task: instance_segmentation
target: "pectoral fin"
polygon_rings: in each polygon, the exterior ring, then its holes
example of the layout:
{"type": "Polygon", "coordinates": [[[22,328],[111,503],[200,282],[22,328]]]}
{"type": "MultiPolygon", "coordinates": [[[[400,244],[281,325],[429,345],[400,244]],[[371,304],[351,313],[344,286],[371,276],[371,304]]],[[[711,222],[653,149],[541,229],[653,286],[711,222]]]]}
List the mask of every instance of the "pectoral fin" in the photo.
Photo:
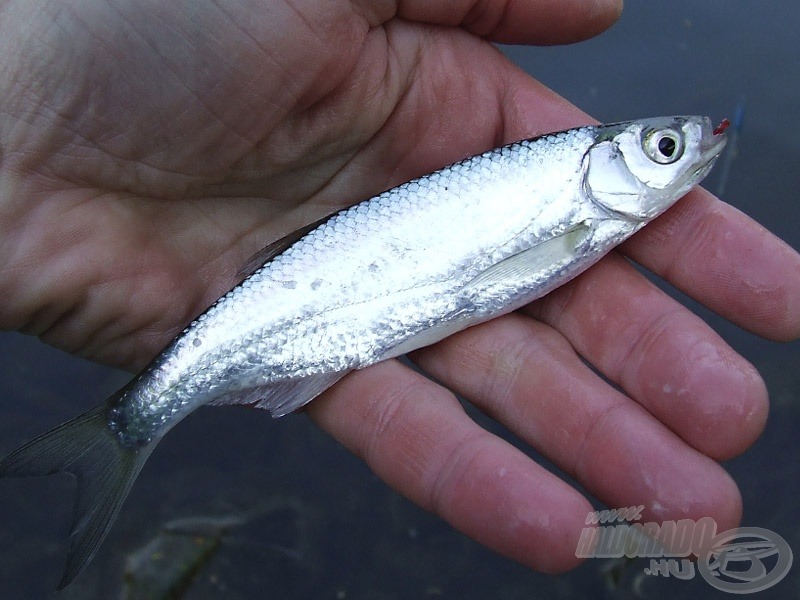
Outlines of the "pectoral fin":
{"type": "Polygon", "coordinates": [[[537,280],[543,273],[547,273],[564,265],[573,260],[577,255],[578,250],[591,234],[591,228],[586,224],[582,223],[558,235],[528,249],[511,256],[495,264],[479,274],[464,287],[465,292],[481,290],[492,287],[519,286],[521,282],[537,280]]]}
{"type": "MultiPolygon", "coordinates": [[[[592,228],[583,223],[542,243],[499,262],[481,273],[465,285],[462,290],[467,306],[471,295],[486,295],[486,288],[502,288],[506,287],[517,289],[524,286],[527,281],[534,284],[545,275],[564,266],[575,258],[580,247],[589,237],[592,228]]],[[[462,307],[456,309],[448,317],[398,344],[381,356],[380,360],[396,357],[435,343],[466,328],[486,320],[486,314],[462,307]]]]}

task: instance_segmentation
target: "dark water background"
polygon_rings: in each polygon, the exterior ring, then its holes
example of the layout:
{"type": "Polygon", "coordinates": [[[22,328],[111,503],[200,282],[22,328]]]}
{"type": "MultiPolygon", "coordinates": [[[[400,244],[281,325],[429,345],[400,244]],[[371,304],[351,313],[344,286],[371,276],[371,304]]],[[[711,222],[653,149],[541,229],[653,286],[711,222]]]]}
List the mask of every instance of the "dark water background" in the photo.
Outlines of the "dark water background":
{"type": "MultiPolygon", "coordinates": [[[[125,559],[156,537],[164,546],[146,553],[160,569],[156,582],[178,577],[179,569],[194,565],[199,571],[184,598],[314,598],[351,599],[458,598],[666,598],[727,597],[698,578],[689,582],[640,576],[645,562],[635,562],[609,577],[609,561],[591,560],[567,575],[543,576],[492,554],[389,490],[361,463],[300,415],[273,422],[265,412],[230,409],[200,409],[165,438],[139,479],[94,564],[59,598],[122,598],[125,559]],[[166,536],[162,533],[166,523],[191,517],[200,519],[166,536]],[[204,562],[198,557],[211,546],[210,558],[204,562]]],[[[722,197],[800,249],[800,67],[800,7],[794,2],[727,0],[686,0],[667,2],[630,0],[620,23],[598,39],[569,48],[505,48],[509,56],[542,81],[603,122],[661,114],[707,114],[718,120],[744,106],[744,124],[722,197]]],[[[744,496],[744,525],[773,529],[800,554],[800,450],[800,344],[770,343],[742,331],[684,299],[763,373],[771,394],[771,415],[766,431],[751,451],[727,464],[744,496]]],[[[76,359],[17,333],[0,333],[0,454],[97,402],[126,380],[128,375],[76,359]]],[[[48,598],[61,574],[73,489],[69,477],[0,481],[0,598],[48,598]]],[[[800,598],[800,567],[798,563],[780,585],[758,594],[758,598],[800,598]]],[[[720,189],[720,167],[706,181],[711,190],[720,189]]],[[[151,575],[139,568],[133,581],[140,586],[151,575]]]]}

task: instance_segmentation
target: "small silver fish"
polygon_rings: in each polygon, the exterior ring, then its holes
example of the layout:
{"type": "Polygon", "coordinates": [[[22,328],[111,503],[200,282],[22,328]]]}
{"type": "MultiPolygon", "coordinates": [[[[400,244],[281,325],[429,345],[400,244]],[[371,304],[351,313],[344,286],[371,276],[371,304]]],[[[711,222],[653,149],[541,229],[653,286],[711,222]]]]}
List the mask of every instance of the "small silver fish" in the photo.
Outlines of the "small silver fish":
{"type": "Polygon", "coordinates": [[[144,371],[99,406],[22,446],[0,462],[0,477],[69,472],[79,479],[67,566],[58,589],[65,587],[86,567],[106,535],[140,469],[161,438],[184,417],[202,405],[245,404],[269,410],[278,417],[305,405],[349,372],[434,343],[458,331],[516,309],[564,284],[672,205],[708,173],[725,144],[725,136],[703,117],[664,117],[573,129],[511,144],[465,160],[399,186],[331,216],[264,249],[251,264],[249,276],[210,307],[162,351],[144,371]]]}

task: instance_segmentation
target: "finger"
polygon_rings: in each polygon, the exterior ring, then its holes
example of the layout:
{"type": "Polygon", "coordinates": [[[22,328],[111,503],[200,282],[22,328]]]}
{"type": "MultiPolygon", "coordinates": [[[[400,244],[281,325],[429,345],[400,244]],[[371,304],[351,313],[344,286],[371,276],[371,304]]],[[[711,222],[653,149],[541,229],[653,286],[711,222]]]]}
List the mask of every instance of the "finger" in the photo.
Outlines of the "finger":
{"type": "Polygon", "coordinates": [[[768,406],[766,389],[758,372],[731,348],[699,318],[670,298],[639,274],[618,254],[612,253],[582,276],[524,310],[555,328],[568,339],[576,351],[687,442],[704,453],[717,459],[726,459],[741,453],[759,436],[765,424],[768,406]]]}
{"type": "Polygon", "coordinates": [[[717,463],[688,446],[638,405],[602,381],[581,361],[567,341],[550,327],[520,314],[512,314],[463,332],[414,354],[412,359],[422,368],[477,405],[547,456],[609,506],[620,507],[644,505],[649,516],[658,520],[713,516],[722,528],[737,526],[741,513],[741,499],[735,484],[717,463]]]}
{"type": "Polygon", "coordinates": [[[489,38],[496,42],[507,43],[559,44],[574,42],[589,38],[605,30],[618,19],[622,9],[622,0],[596,0],[589,3],[578,0],[526,0],[513,2],[506,0],[459,0],[446,2],[425,0],[407,0],[397,5],[398,15],[406,19],[444,25],[460,26],[477,35],[489,38]]]}
{"type": "Polygon", "coordinates": [[[312,419],[365,461],[385,481],[419,505],[438,514],[458,529],[484,545],[540,571],[557,572],[576,566],[575,548],[590,505],[580,494],[509,444],[483,430],[470,420],[452,394],[396,361],[389,361],[352,374],[306,408],[312,419]]]}
{"type": "Polygon", "coordinates": [[[623,249],[632,258],[719,314],[746,329],[764,337],[785,341],[800,338],[800,255],[770,232],[732,207],[718,200],[705,190],[697,189],[686,198],[627,242],[623,249]]]}

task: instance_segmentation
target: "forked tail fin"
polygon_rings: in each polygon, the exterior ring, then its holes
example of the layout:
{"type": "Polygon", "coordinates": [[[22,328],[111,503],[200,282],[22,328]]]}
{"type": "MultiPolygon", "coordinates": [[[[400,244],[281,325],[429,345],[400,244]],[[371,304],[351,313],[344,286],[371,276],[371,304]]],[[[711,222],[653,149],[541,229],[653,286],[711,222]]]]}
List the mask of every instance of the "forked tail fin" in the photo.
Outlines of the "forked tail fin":
{"type": "Polygon", "coordinates": [[[62,589],[83,571],[95,554],[109,531],[117,514],[133,483],[156,443],[133,449],[123,447],[108,426],[107,415],[110,402],[115,399],[116,395],[104,403],[21,446],[0,462],[0,477],[35,476],[63,472],[71,473],[77,480],[77,495],[74,506],[67,563],[58,590],[62,589]]]}

